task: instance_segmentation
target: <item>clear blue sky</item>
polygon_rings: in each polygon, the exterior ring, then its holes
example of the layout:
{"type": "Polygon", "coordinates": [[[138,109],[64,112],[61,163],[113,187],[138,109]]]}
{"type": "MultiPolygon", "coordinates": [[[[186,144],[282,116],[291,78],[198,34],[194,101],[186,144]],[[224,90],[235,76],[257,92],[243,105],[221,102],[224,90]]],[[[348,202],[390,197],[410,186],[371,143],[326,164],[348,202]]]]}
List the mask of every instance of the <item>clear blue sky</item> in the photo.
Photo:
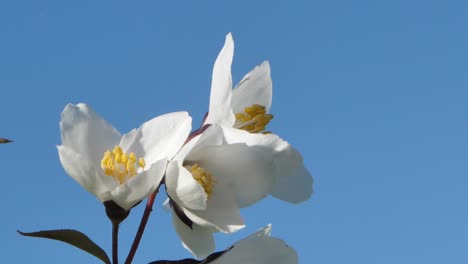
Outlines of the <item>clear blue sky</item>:
{"type": "MultiPolygon", "coordinates": [[[[273,235],[283,238],[298,251],[301,263],[392,263],[468,263],[468,191],[468,15],[468,1],[108,1],[29,1],[15,0],[0,3],[0,136],[13,139],[16,143],[0,146],[2,189],[0,196],[3,205],[0,222],[0,251],[3,263],[100,263],[86,254],[59,242],[22,237],[16,234],[16,229],[27,231],[58,228],[74,228],[83,231],[109,252],[111,229],[101,204],[66,174],[60,164],[55,146],[60,144],[59,120],[61,111],[67,103],[86,102],[124,133],[155,116],[170,111],[188,110],[198,125],[207,109],[212,66],[228,32],[232,32],[236,44],[233,72],[235,82],[256,65],[267,59],[271,63],[274,94],[272,112],[276,115],[269,129],[288,140],[302,152],[306,165],[315,178],[315,193],[312,199],[296,207],[271,198],[243,211],[248,226],[235,236],[217,236],[220,249],[268,223],[273,223],[273,235]]],[[[170,223],[170,215],[162,210],[160,196],[134,263],[145,263],[156,259],[189,257],[188,253],[182,248],[170,223]]],[[[121,227],[121,258],[125,256],[142,211],[140,205],[121,227]]]]}

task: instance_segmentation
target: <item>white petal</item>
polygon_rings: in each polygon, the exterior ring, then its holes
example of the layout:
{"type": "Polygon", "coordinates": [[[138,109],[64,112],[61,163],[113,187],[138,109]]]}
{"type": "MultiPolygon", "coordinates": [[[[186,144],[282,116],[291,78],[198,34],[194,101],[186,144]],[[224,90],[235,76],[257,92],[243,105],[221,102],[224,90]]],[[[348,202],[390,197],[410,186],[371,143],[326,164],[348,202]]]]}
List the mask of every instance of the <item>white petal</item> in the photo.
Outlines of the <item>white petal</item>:
{"type": "Polygon", "coordinates": [[[154,163],[153,163],[149,169],[140,173],[129,179],[126,183],[119,186],[111,192],[112,200],[125,210],[131,209],[134,205],[143,200],[153,192],[154,192],[159,185],[164,175],[167,163],[166,159],[163,159],[154,163]]]}
{"type": "Polygon", "coordinates": [[[250,146],[263,146],[272,149],[272,151],[279,152],[284,150],[289,147],[289,144],[278,136],[274,134],[269,134],[251,133],[247,131],[226,126],[222,126],[223,133],[225,141],[229,144],[240,143],[244,143],[250,146]]]}
{"type": "Polygon", "coordinates": [[[219,231],[226,233],[233,233],[245,227],[245,225],[240,213],[239,209],[231,190],[219,183],[216,184],[210,197],[208,198],[206,208],[205,210],[190,210],[186,208],[182,208],[185,214],[195,223],[202,226],[215,228],[219,231]]]}
{"type": "Polygon", "coordinates": [[[298,264],[298,256],[295,250],[286,244],[283,240],[266,236],[259,236],[255,234],[234,244],[233,248],[229,250],[211,263],[214,264],[240,264],[238,263],[247,264],[298,264]]]}
{"type": "Polygon", "coordinates": [[[271,106],[272,98],[272,81],[270,75],[270,67],[268,61],[264,61],[261,65],[257,66],[242,79],[237,86],[233,89],[232,100],[231,105],[234,113],[244,112],[245,107],[248,107],[254,104],[258,104],[266,107],[268,113],[271,106]]]}
{"type": "Polygon", "coordinates": [[[120,133],[107,122],[94,112],[90,107],[85,104],[80,104],[76,105],[68,104],[65,108],[62,113],[60,124],[62,143],[62,145],[66,146],[81,154],[84,157],[93,162],[94,166],[99,167],[105,150],[112,149],[115,145],[118,145],[121,137],[120,133]]]}
{"type": "Polygon", "coordinates": [[[216,124],[213,124],[204,131],[201,135],[201,137],[197,143],[197,145],[195,149],[200,148],[206,146],[221,145],[224,141],[224,137],[222,127],[216,124]]]}
{"type": "Polygon", "coordinates": [[[197,135],[191,139],[186,144],[182,146],[178,153],[174,156],[172,160],[174,161],[178,161],[183,162],[185,158],[192,150],[197,144],[198,141],[201,137],[201,135],[197,135]]]}
{"type": "Polygon", "coordinates": [[[295,172],[291,175],[287,177],[278,177],[276,183],[271,192],[271,195],[279,199],[292,203],[299,203],[305,201],[309,199],[313,192],[313,179],[311,175],[306,168],[302,167],[295,172]]]}
{"type": "Polygon", "coordinates": [[[234,192],[239,207],[245,207],[257,202],[267,196],[274,184],[275,180],[272,169],[273,152],[269,149],[261,146],[248,146],[245,144],[229,144],[231,145],[210,146],[191,153],[186,159],[197,163],[202,167],[212,174],[216,180],[220,181],[234,192]]]}
{"type": "Polygon", "coordinates": [[[172,208],[171,210],[170,200],[171,199],[167,198],[166,199],[163,203],[163,207],[164,211],[169,212],[171,212],[172,208]]]}
{"type": "Polygon", "coordinates": [[[197,258],[201,259],[206,257],[213,252],[215,248],[215,244],[213,236],[213,230],[207,227],[203,227],[193,224],[192,229],[191,229],[180,220],[174,212],[172,214],[172,221],[178,235],[182,241],[183,246],[189,251],[197,258]]]}
{"type": "Polygon", "coordinates": [[[189,171],[183,167],[181,162],[172,161],[168,165],[166,172],[166,176],[165,181],[168,195],[173,200],[179,205],[186,208],[198,210],[202,210],[206,208],[206,204],[207,196],[202,186],[194,179],[189,171]]]}
{"type": "Polygon", "coordinates": [[[274,164],[273,164],[276,177],[288,177],[292,175],[304,167],[303,163],[303,159],[300,153],[296,150],[289,144],[285,141],[282,141],[286,144],[275,149],[276,151],[274,157],[274,164]]]}
{"type": "Polygon", "coordinates": [[[277,148],[273,158],[273,173],[275,180],[275,184],[271,190],[270,194],[277,198],[290,203],[299,203],[308,200],[312,194],[313,190],[313,179],[311,175],[304,166],[302,157],[299,152],[285,141],[283,141],[286,145],[286,147],[282,146],[277,148]]]}
{"type": "Polygon", "coordinates": [[[205,121],[205,124],[225,123],[228,125],[234,124],[235,119],[230,106],[231,104],[232,86],[231,67],[234,50],[234,43],[230,32],[226,37],[225,43],[223,48],[219,54],[214,65],[211,88],[209,111],[208,115],[205,121]]]}
{"type": "Polygon", "coordinates": [[[302,202],[310,198],[312,191],[313,179],[309,172],[304,168],[303,159],[299,152],[293,148],[290,144],[274,134],[266,134],[268,135],[250,133],[246,131],[222,126],[225,138],[228,143],[234,143],[243,142],[250,146],[258,146],[272,153],[271,173],[274,183],[271,193],[275,197],[288,202],[295,203],[302,202]]]}
{"type": "Polygon", "coordinates": [[[103,175],[100,168],[96,168],[93,163],[81,155],[81,154],[66,146],[62,145],[57,147],[61,163],[67,173],[83,187],[98,198],[102,202],[106,201],[109,193],[118,186],[118,182],[111,177],[103,175]]]}
{"type": "Polygon", "coordinates": [[[184,145],[174,158],[177,161],[181,161],[185,160],[186,156],[190,154],[192,151],[196,151],[206,146],[220,145],[225,143],[223,131],[219,125],[215,124],[214,125],[210,125],[207,129],[200,134],[193,138],[188,142],[184,145]]]}
{"type": "Polygon", "coordinates": [[[259,237],[267,237],[271,235],[271,233],[272,225],[270,224],[265,227],[258,230],[254,233],[250,235],[246,238],[243,240],[252,239],[257,239],[259,237]]]}
{"type": "Polygon", "coordinates": [[[132,130],[122,138],[120,145],[125,152],[134,151],[137,157],[143,157],[148,165],[154,162],[166,157],[170,159],[177,153],[184,143],[190,132],[191,128],[191,118],[187,112],[175,112],[156,117],[146,122],[137,129],[132,130]]]}

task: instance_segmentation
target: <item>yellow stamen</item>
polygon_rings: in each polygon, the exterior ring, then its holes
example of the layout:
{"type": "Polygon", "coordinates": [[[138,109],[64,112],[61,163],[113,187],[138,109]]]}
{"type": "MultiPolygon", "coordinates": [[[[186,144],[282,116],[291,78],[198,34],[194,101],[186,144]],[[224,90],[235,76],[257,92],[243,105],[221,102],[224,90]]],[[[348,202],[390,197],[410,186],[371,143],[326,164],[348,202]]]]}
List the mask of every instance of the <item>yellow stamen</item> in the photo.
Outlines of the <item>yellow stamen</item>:
{"type": "Polygon", "coordinates": [[[139,167],[140,167],[144,168],[146,165],[146,163],[144,159],[142,158],[140,158],[138,162],[139,167]]]}
{"type": "Polygon", "coordinates": [[[240,129],[248,131],[252,133],[270,133],[265,131],[264,131],[268,123],[273,119],[273,115],[266,113],[265,107],[257,104],[245,108],[243,112],[237,113],[235,114],[236,120],[234,127],[240,129]]]}
{"type": "Polygon", "coordinates": [[[123,152],[120,146],[115,146],[112,152],[108,150],[104,152],[103,157],[101,161],[101,167],[106,175],[112,177],[116,180],[121,184],[124,184],[127,180],[136,175],[139,168],[143,169],[146,164],[143,158],[137,159],[136,155],[132,152],[129,154],[123,152]]]}
{"type": "Polygon", "coordinates": [[[201,167],[196,163],[192,165],[186,165],[185,168],[191,172],[192,176],[203,188],[208,197],[208,198],[212,195],[214,185],[216,182],[215,178],[208,172],[203,168],[201,167]]]}

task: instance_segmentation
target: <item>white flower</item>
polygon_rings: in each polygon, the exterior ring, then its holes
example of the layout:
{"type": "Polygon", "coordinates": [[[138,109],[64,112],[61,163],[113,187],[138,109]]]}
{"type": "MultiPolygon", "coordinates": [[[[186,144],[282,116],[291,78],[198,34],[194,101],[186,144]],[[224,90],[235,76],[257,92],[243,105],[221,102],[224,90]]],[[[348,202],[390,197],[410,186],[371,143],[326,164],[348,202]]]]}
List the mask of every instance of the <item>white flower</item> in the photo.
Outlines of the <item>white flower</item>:
{"type": "Polygon", "coordinates": [[[166,181],[167,193],[171,200],[171,209],[173,213],[173,223],[182,241],[185,248],[198,258],[204,258],[214,250],[213,232],[232,233],[244,227],[244,223],[239,211],[239,204],[244,204],[259,200],[272,188],[270,177],[272,172],[270,164],[273,157],[271,149],[264,146],[249,146],[244,143],[226,144],[221,126],[217,125],[212,125],[201,134],[189,141],[180,151],[168,165],[166,173],[166,181]],[[251,185],[259,189],[250,188],[251,185]]]}
{"type": "MultiPolygon", "coordinates": [[[[304,166],[302,156],[290,144],[279,137],[266,131],[266,126],[273,117],[269,112],[272,99],[272,84],[269,63],[265,62],[255,68],[244,77],[236,87],[232,89],[231,67],[234,49],[234,44],[230,33],[226,37],[226,42],[215,63],[213,71],[209,110],[204,124],[220,124],[227,144],[244,143],[250,146],[269,148],[273,154],[269,169],[271,169],[269,189],[263,194],[262,198],[269,194],[285,201],[293,203],[299,203],[310,198],[313,190],[313,178],[304,166]]],[[[258,192],[265,189],[265,185],[249,185],[233,191],[236,193],[251,192],[258,192]]],[[[245,200],[238,205],[242,207],[248,206],[258,201],[253,199],[249,201],[245,200]]],[[[264,180],[259,182],[265,184],[264,180]]]]}
{"type": "Polygon", "coordinates": [[[295,250],[289,246],[281,239],[270,237],[271,231],[271,225],[268,226],[260,230],[246,238],[241,240],[233,245],[225,252],[217,258],[212,261],[206,263],[217,264],[240,264],[238,263],[247,264],[298,264],[298,256],[295,250]]]}
{"type": "MultiPolygon", "coordinates": [[[[173,223],[185,248],[198,258],[205,257],[214,250],[213,232],[231,233],[245,227],[239,212],[239,208],[252,205],[270,194],[290,202],[299,202],[307,199],[312,191],[312,178],[303,165],[301,156],[285,141],[273,134],[252,133],[235,127],[236,118],[233,113],[231,75],[230,71],[234,46],[230,33],[226,38],[226,42],[217,59],[213,71],[210,110],[204,124],[210,125],[202,134],[195,137],[188,142],[168,165],[165,182],[171,202],[173,223]]],[[[264,87],[256,92],[248,91],[242,86],[236,96],[255,94],[259,98],[251,100],[261,102],[271,101],[271,81],[269,77],[269,69],[263,66],[255,70],[240,83],[247,86],[264,87]]],[[[250,104],[249,98],[244,101],[250,104]]]]}
{"type": "Polygon", "coordinates": [[[88,191],[93,194],[102,202],[113,201],[125,210],[131,209],[135,204],[144,199],[158,187],[163,177],[167,164],[167,160],[172,158],[184,143],[191,129],[191,119],[186,112],[171,113],[157,117],[145,123],[140,127],[122,136],[120,133],[85,104],[72,105],[68,104],[63,111],[60,124],[62,143],[58,148],[60,160],[66,172],[88,191]]]}

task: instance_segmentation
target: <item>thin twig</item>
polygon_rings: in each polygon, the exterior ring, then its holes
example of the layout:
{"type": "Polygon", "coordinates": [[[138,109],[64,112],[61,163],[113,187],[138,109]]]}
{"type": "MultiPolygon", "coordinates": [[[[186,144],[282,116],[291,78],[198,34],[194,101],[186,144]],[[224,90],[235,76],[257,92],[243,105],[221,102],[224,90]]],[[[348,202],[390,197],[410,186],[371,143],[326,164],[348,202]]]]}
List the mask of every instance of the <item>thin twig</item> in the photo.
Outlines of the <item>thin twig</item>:
{"type": "Polygon", "coordinates": [[[159,190],[159,186],[154,193],[149,196],[147,202],[146,207],[141,220],[138,230],[136,234],[130,250],[126,260],[124,264],[131,264],[138,248],[140,242],[143,234],[150,215],[155,199],[156,196],[159,190]]]}
{"type": "Polygon", "coordinates": [[[118,239],[119,227],[119,223],[118,223],[114,221],[112,223],[112,250],[113,264],[118,264],[118,239]]]}
{"type": "MultiPolygon", "coordinates": [[[[131,264],[135,255],[147,224],[156,196],[159,191],[160,184],[153,194],[151,194],[148,198],[146,206],[138,229],[131,247],[128,255],[126,259],[125,264],[131,264]]],[[[207,124],[200,127],[200,128],[192,132],[188,137],[184,143],[185,146],[190,140],[204,132],[211,124],[207,124]]],[[[205,116],[205,120],[206,119],[208,112],[205,116]]]]}

